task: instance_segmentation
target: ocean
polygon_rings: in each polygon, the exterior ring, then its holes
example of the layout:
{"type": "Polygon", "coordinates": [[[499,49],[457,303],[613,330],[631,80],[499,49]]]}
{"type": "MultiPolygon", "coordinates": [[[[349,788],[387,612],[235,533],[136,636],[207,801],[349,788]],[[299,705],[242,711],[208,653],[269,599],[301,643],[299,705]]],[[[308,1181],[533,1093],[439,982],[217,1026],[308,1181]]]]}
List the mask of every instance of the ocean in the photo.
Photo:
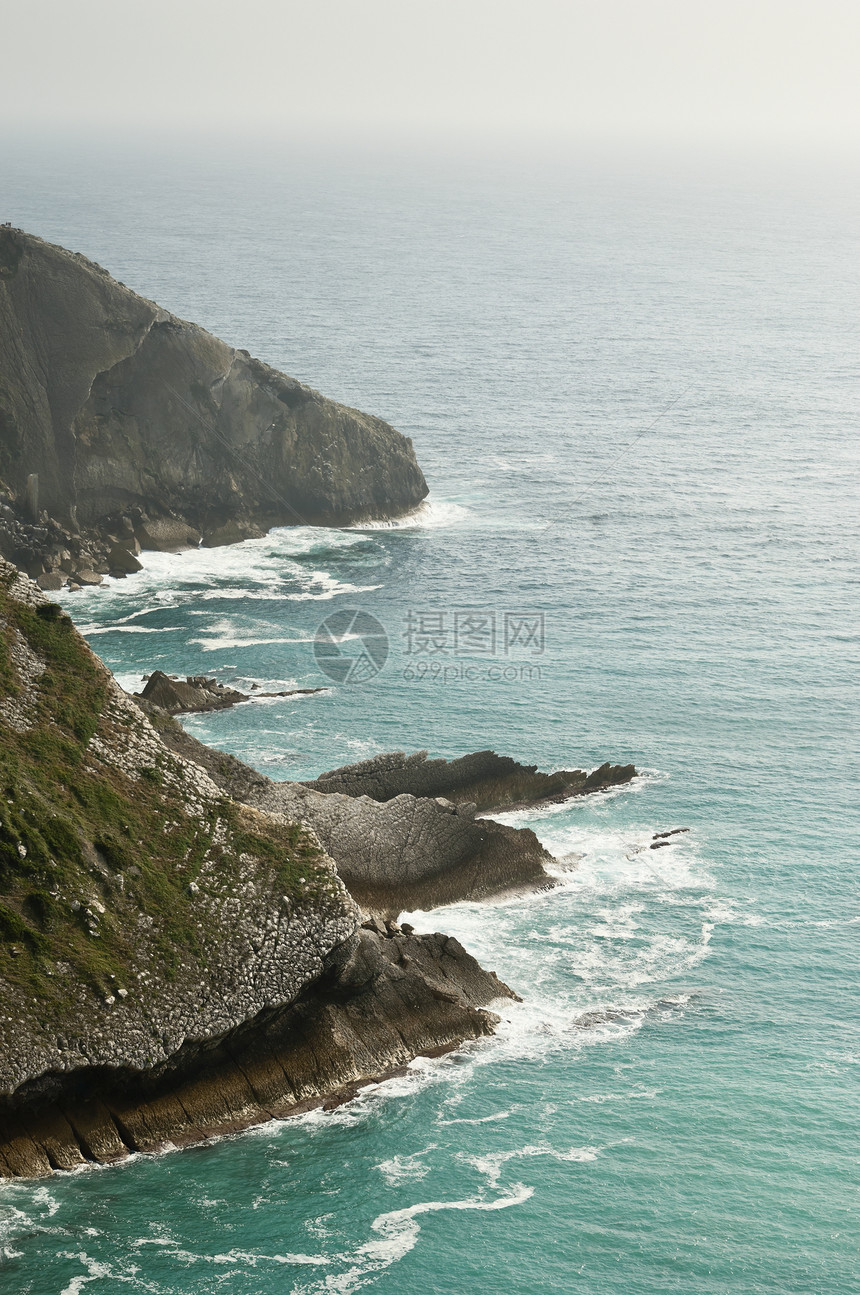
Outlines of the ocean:
{"type": "Polygon", "coordinates": [[[259,701],[185,721],[194,734],[278,778],[304,778],[384,750],[423,750],[449,757],[488,747],[545,769],[634,761],[636,782],[605,795],[502,817],[533,828],[559,861],[556,890],[494,904],[461,904],[409,917],[417,929],[449,931],[523,996],[501,1006],[497,1037],[426,1062],[336,1111],[270,1124],[200,1147],[33,1183],[0,1185],[0,1289],[13,1295],[215,1294],[534,1295],[849,1295],[860,1290],[857,1241],[860,1038],[857,848],[857,475],[860,185],[851,169],[821,160],[752,164],[707,157],[340,155],[270,146],[204,148],[56,147],[0,148],[1,217],[98,260],[126,284],[338,400],[383,416],[413,439],[432,494],[412,519],[349,529],[286,528],[233,548],[147,557],[143,574],[61,598],[92,646],[130,689],[150,670],[211,675],[246,690],[327,687],[313,696],[259,701]],[[320,624],[342,611],[366,612],[382,625],[388,654],[345,683],[326,677],[313,650],[320,624]],[[678,828],[667,848],[650,850],[653,834],[678,828]]]}

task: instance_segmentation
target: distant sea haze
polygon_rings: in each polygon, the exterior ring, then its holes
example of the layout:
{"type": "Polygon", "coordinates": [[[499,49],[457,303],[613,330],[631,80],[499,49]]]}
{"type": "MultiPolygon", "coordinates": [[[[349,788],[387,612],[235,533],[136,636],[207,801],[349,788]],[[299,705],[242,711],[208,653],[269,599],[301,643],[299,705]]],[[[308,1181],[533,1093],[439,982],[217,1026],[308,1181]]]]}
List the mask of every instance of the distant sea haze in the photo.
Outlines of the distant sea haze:
{"type": "Polygon", "coordinates": [[[304,778],[387,749],[452,756],[488,747],[547,769],[633,761],[643,773],[629,788],[508,820],[532,828],[558,860],[558,888],[535,897],[410,915],[416,929],[448,931],[520,993],[494,1039],[431,1062],[341,1108],[115,1168],[0,1188],[0,1274],[11,1289],[43,1295],[124,1290],[180,1295],[431,1291],[504,1295],[716,1295],[844,1295],[857,1290],[855,1161],[860,1045],[854,966],[860,906],[849,842],[857,769],[856,467],[858,301],[857,186],[839,173],[733,173],[704,165],[603,169],[558,157],[542,163],[377,161],[364,167],[271,153],[174,160],[131,150],[121,157],[6,155],[3,218],[86,254],[136,290],[337,399],[382,416],[412,438],[432,495],[406,523],[336,530],[286,529],[232,548],[148,557],[142,574],[61,598],[92,644],[128,688],[152,670],[213,676],[244,691],[327,685],[324,694],[257,702],[185,721],[193,733],[279,778],[304,778]],[[389,646],[383,667],[362,683],[326,680],[312,651],[319,623],[342,607],[365,611],[382,625],[389,646]],[[536,627],[531,639],[510,640],[513,620],[536,627]],[[654,832],[691,828],[651,851],[654,832]]]}

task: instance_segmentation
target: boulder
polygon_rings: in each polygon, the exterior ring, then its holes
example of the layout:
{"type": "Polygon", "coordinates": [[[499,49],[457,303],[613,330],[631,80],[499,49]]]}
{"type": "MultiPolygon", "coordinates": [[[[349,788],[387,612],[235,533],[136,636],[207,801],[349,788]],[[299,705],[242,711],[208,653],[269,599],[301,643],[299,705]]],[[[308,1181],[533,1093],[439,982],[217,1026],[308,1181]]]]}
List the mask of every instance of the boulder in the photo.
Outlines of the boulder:
{"type": "Polygon", "coordinates": [[[252,538],[261,538],[265,533],[263,529],[251,523],[246,523],[232,520],[205,532],[202,542],[205,547],[220,547],[229,545],[252,538]]]}
{"type": "Polygon", "coordinates": [[[127,575],[142,570],[142,563],[124,545],[116,544],[111,549],[108,556],[109,573],[120,572],[127,575]]]}
{"type": "MultiPolygon", "coordinates": [[[[198,547],[201,539],[200,532],[183,520],[173,517],[162,517],[141,522],[134,535],[142,549],[170,552],[176,552],[198,547]]],[[[133,570],[142,569],[139,562],[133,570]]]]}

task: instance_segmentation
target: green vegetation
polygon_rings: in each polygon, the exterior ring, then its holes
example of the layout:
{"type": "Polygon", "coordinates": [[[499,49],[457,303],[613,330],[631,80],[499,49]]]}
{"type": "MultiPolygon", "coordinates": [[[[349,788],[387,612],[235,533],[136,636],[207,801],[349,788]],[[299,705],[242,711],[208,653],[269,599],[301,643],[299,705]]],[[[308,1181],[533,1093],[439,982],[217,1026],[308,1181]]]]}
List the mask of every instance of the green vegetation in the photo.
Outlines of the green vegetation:
{"type": "Polygon", "coordinates": [[[167,750],[135,780],[87,752],[94,735],[118,752],[127,748],[133,725],[145,726],[144,716],[120,723],[107,707],[110,677],[86,646],[63,611],[52,604],[31,609],[8,597],[8,567],[0,591],[0,695],[21,692],[8,650],[17,630],[44,661],[31,728],[20,735],[0,724],[0,978],[37,999],[40,1018],[58,1020],[68,996],[62,980],[70,973],[103,998],[128,982],[139,966],[142,943],[154,951],[158,974],[170,978],[189,962],[205,965],[214,948],[196,890],[226,898],[235,884],[241,855],[254,856],[269,875],[273,896],[313,902],[328,878],[316,865],[320,852],[298,825],[270,822],[224,797],[205,809],[203,818],[192,816],[176,779],[176,763],[167,750]]]}

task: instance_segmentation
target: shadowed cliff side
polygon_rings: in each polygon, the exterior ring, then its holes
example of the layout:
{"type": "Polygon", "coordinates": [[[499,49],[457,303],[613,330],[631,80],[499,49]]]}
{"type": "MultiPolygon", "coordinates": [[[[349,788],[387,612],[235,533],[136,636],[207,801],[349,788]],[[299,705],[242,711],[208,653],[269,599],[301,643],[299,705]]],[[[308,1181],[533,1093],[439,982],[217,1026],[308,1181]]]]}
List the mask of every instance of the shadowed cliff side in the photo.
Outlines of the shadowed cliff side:
{"type": "Polygon", "coordinates": [[[0,228],[0,479],[11,492],[21,520],[44,524],[43,511],[69,529],[67,535],[30,536],[43,560],[70,542],[79,527],[99,529],[124,544],[133,529],[143,548],[168,548],[197,543],[226,544],[280,524],[348,522],[403,514],[416,506],[428,492],[410,441],[381,420],[336,403],[134,293],[84,257],[15,229],[0,228]],[[38,475],[38,492],[28,499],[28,479],[38,475]]]}

